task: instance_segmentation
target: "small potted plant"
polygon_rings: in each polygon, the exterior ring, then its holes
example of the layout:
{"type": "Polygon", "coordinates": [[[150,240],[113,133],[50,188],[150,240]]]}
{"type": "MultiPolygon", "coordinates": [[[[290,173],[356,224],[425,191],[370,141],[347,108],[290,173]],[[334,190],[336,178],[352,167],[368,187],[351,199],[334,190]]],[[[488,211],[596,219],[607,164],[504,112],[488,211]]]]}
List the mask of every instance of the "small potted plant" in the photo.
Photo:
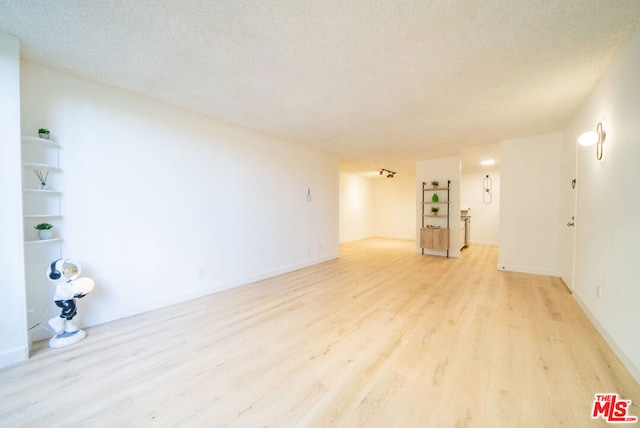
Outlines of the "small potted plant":
{"type": "Polygon", "coordinates": [[[37,224],[34,228],[38,231],[40,240],[47,240],[52,238],[52,233],[51,229],[54,227],[52,224],[46,223],[39,223],[41,224],[37,224]]]}
{"type": "Polygon", "coordinates": [[[431,207],[431,209],[432,215],[437,216],[438,214],[438,212],[440,208],[436,206],[435,206],[431,207]]]}
{"type": "Polygon", "coordinates": [[[49,139],[50,133],[50,131],[46,128],[39,128],[38,133],[40,138],[47,139],[49,139]]]}
{"type": "Polygon", "coordinates": [[[434,188],[437,188],[439,184],[439,181],[437,180],[432,180],[431,183],[434,188]]]}

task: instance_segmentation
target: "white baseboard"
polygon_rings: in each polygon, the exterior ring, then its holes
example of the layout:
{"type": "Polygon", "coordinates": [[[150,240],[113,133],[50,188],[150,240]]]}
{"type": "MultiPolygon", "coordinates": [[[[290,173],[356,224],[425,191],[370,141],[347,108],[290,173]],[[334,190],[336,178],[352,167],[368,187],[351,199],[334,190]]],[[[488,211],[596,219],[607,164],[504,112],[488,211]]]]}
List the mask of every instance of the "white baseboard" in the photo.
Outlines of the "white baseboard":
{"type": "Polygon", "coordinates": [[[26,361],[28,358],[28,346],[20,346],[4,351],[0,355],[0,369],[7,367],[26,361]]]}
{"type": "Polygon", "coordinates": [[[176,304],[251,283],[321,263],[338,258],[338,254],[332,254],[297,264],[296,264],[225,282],[206,285],[201,288],[184,293],[177,294],[123,308],[112,308],[108,311],[103,312],[96,314],[83,314],[78,324],[82,327],[89,327],[120,319],[176,304]]]}
{"type": "Polygon", "coordinates": [[[357,237],[352,237],[344,239],[339,241],[339,244],[343,244],[360,241],[362,240],[374,238],[373,234],[369,236],[357,237]]]}
{"type": "Polygon", "coordinates": [[[377,238],[387,239],[398,240],[410,240],[415,241],[416,239],[415,233],[413,233],[409,235],[394,235],[378,234],[373,237],[377,238]]]}
{"type": "Polygon", "coordinates": [[[486,241],[470,241],[471,246],[472,245],[487,246],[491,246],[498,247],[500,243],[496,242],[486,241]]]}
{"type": "Polygon", "coordinates": [[[640,383],[640,367],[636,366],[630,358],[625,353],[591,312],[586,305],[575,292],[572,295],[578,304],[582,309],[596,329],[630,373],[636,382],[640,383]]]}
{"type": "Polygon", "coordinates": [[[557,270],[551,269],[539,268],[527,266],[521,266],[517,265],[503,264],[499,262],[496,268],[499,270],[516,272],[533,274],[550,276],[559,277],[561,273],[557,270]]]}

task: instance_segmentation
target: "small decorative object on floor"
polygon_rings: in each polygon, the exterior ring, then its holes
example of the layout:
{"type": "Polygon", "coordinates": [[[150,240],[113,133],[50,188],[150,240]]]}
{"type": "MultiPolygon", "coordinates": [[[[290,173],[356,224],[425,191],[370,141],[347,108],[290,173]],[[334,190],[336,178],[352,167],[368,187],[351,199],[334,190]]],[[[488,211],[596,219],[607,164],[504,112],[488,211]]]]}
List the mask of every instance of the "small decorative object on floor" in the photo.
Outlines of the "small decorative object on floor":
{"type": "Polygon", "coordinates": [[[432,180],[431,183],[434,188],[437,188],[439,184],[439,181],[437,180],[432,180]]]}
{"type": "Polygon", "coordinates": [[[49,139],[50,133],[50,131],[46,128],[40,128],[38,131],[39,137],[45,139],[49,139]]]}
{"type": "Polygon", "coordinates": [[[86,333],[77,326],[72,320],[77,315],[76,299],[81,298],[90,293],[94,287],[94,281],[89,278],[78,278],[81,272],[81,268],[80,264],[70,259],[66,258],[53,261],[48,269],[48,279],[52,281],[56,287],[54,298],[54,303],[62,310],[60,316],[49,319],[48,324],[56,333],[49,341],[49,347],[54,348],[59,348],[68,346],[76,343],[82,340],[86,337],[86,333]]]}
{"type": "Polygon", "coordinates": [[[49,171],[46,172],[46,175],[42,173],[42,171],[34,169],[33,171],[40,181],[41,182],[40,187],[39,185],[40,190],[46,190],[47,188],[46,180],[48,179],[49,171]]]}
{"type": "Polygon", "coordinates": [[[432,197],[432,202],[437,202],[439,201],[439,197],[438,197],[437,193],[434,193],[432,197]]]}
{"type": "Polygon", "coordinates": [[[52,238],[52,233],[51,229],[54,227],[52,224],[46,223],[41,223],[33,227],[38,231],[40,240],[47,240],[52,238]]]}
{"type": "Polygon", "coordinates": [[[439,207],[435,206],[433,207],[431,207],[431,211],[434,216],[437,216],[438,215],[439,207]]]}

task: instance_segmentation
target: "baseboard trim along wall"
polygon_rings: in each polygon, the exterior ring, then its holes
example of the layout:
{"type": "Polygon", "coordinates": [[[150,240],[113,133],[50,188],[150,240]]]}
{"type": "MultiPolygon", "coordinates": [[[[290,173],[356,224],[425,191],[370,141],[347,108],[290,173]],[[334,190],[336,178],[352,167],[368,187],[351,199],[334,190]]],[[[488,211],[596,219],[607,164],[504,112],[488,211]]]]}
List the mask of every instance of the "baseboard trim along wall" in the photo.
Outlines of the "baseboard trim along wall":
{"type": "Polygon", "coordinates": [[[140,304],[112,311],[108,313],[102,313],[85,320],[81,327],[89,327],[120,319],[191,300],[258,281],[318,264],[338,258],[338,254],[333,254],[301,263],[258,274],[220,283],[215,283],[205,287],[185,293],[165,297],[140,304]]]}
{"type": "Polygon", "coordinates": [[[560,273],[558,270],[539,268],[524,266],[513,265],[498,263],[497,268],[499,270],[516,272],[533,274],[560,277],[560,273]]]}
{"type": "Polygon", "coordinates": [[[26,361],[28,358],[28,346],[20,346],[15,348],[8,350],[0,354],[0,369],[1,369],[26,361]]]}
{"type": "Polygon", "coordinates": [[[495,247],[499,246],[499,243],[497,242],[483,241],[470,241],[471,246],[472,245],[485,246],[495,246],[495,247]]]}
{"type": "Polygon", "coordinates": [[[573,293],[573,296],[583,311],[587,316],[596,329],[604,339],[630,373],[635,380],[640,384],[640,367],[637,367],[633,362],[618,345],[612,337],[608,333],[604,327],[600,324],[596,317],[592,314],[584,303],[576,293],[573,293]]]}

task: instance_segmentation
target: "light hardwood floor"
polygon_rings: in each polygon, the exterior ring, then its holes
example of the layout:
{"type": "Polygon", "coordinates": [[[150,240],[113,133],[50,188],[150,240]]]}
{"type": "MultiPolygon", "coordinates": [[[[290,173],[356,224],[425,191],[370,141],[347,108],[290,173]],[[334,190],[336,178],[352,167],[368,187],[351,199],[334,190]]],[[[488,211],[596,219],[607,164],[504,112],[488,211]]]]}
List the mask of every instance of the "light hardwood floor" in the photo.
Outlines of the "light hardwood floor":
{"type": "Polygon", "coordinates": [[[339,259],[192,301],[87,329],[88,339],[67,349],[48,349],[45,342],[37,343],[29,362],[0,371],[0,426],[144,427],[186,426],[191,427],[325,426],[410,427],[579,427],[607,425],[601,420],[591,420],[591,409],[595,393],[614,392],[633,401],[630,413],[640,417],[640,387],[609,349],[558,278],[496,271],[497,248],[477,246],[464,250],[460,260],[415,254],[412,242],[374,239],[341,246],[339,259]]]}

